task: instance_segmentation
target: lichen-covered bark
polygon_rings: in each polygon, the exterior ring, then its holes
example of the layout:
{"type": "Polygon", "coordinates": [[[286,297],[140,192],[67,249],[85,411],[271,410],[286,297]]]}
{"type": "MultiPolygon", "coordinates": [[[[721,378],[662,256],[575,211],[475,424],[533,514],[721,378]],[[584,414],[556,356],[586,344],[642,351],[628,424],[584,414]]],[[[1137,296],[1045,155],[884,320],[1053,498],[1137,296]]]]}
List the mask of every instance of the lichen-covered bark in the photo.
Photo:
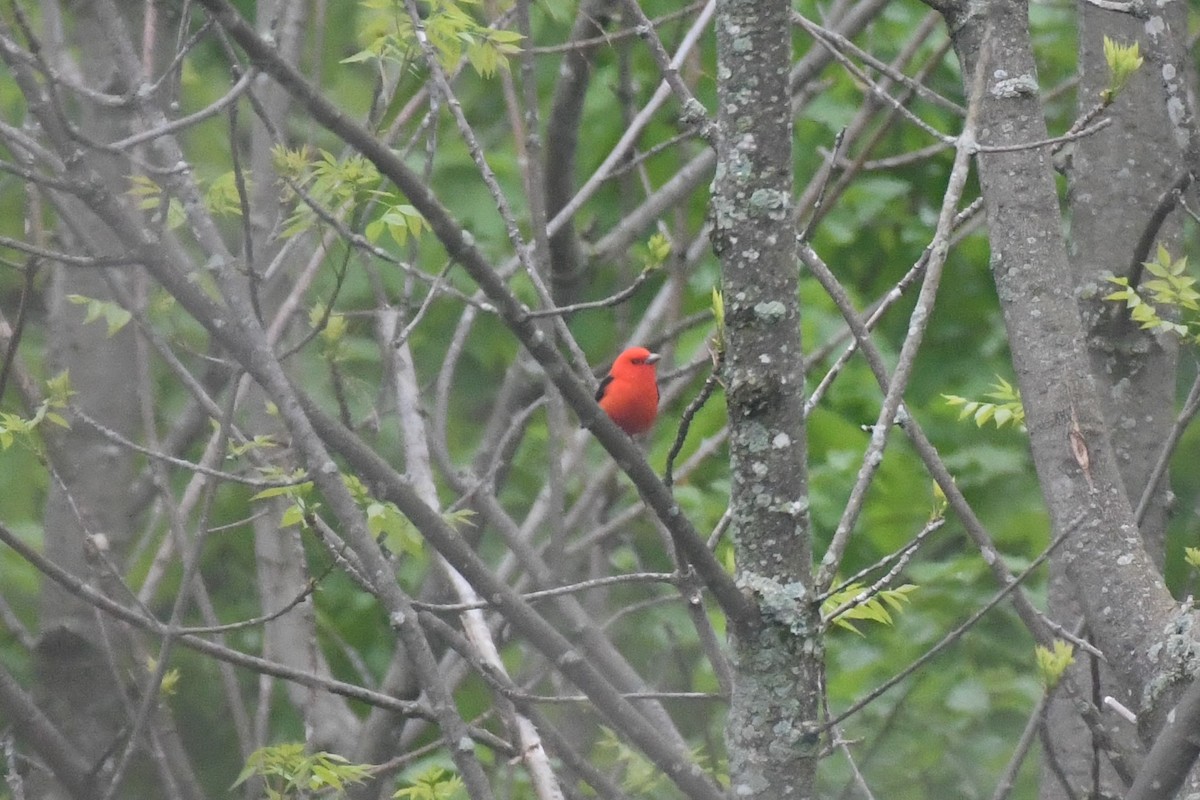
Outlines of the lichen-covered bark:
{"type": "Polygon", "coordinates": [[[802,408],[803,390],[794,234],[792,227],[792,128],[788,82],[791,54],[788,3],[777,0],[728,0],[717,6],[719,113],[718,161],[712,203],[713,243],[722,264],[727,333],[726,387],[730,417],[733,533],[739,586],[753,599],[757,613],[730,622],[736,680],[726,729],[733,797],[810,797],[819,739],[815,735],[822,653],[813,596],[802,408]]]}
{"type": "MultiPolygon", "coordinates": [[[[1069,578],[1076,584],[1089,629],[1121,682],[1127,701],[1142,707],[1149,731],[1157,728],[1184,676],[1182,669],[1192,642],[1152,561],[1143,547],[1117,465],[1117,459],[1092,376],[1061,225],[1061,217],[1047,147],[1030,147],[1004,152],[982,152],[978,158],[981,187],[987,204],[992,269],[1009,334],[1014,366],[1023,396],[1034,461],[1055,533],[1068,533],[1061,556],[1069,578]]],[[[985,79],[980,109],[980,142],[982,146],[1027,144],[1047,138],[1030,43],[1027,3],[1010,0],[938,4],[946,17],[965,77],[981,69],[985,79]]]]}

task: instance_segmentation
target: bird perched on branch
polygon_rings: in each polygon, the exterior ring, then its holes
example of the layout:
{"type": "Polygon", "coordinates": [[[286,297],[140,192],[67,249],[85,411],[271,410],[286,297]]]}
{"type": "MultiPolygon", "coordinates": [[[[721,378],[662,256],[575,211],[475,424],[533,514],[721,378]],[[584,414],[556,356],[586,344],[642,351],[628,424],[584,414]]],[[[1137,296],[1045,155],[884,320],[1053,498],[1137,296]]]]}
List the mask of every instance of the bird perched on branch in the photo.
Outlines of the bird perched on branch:
{"type": "Polygon", "coordinates": [[[613,421],[627,433],[633,435],[644,433],[651,428],[657,416],[659,396],[656,369],[660,356],[643,347],[632,347],[623,351],[614,362],[609,373],[601,382],[596,395],[597,402],[613,421]]]}

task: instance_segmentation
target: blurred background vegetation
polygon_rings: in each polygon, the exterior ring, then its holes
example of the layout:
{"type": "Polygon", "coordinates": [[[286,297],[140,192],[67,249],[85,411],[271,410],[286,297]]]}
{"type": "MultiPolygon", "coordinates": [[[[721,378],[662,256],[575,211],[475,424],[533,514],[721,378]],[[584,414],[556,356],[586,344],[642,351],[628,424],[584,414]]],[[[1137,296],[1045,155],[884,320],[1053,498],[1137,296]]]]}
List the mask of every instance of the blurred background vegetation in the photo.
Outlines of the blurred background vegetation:
{"type": "MultiPolygon", "coordinates": [[[[845,731],[877,796],[898,800],[988,797],[1042,689],[1034,667],[1031,638],[1003,603],[942,654],[846,722],[845,731]]],[[[978,398],[1012,374],[981,226],[965,234],[951,252],[943,293],[905,402],[923,424],[1011,565],[1021,569],[1047,545],[1047,522],[1022,431],[961,421],[943,394],[978,398]]],[[[915,264],[929,240],[953,156],[949,149],[928,158],[864,171],[843,187],[834,179],[811,241],[864,308],[883,295],[915,264]]],[[[859,624],[859,633],[835,628],[828,641],[828,697],[835,714],[914,660],[992,597],[997,589],[975,549],[952,519],[922,549],[903,577],[920,587],[890,625],[859,624]]],[[[350,419],[400,462],[395,420],[374,418],[382,377],[374,326],[379,291],[414,310],[424,296],[397,270],[360,268],[351,261],[334,307],[347,324],[339,340],[303,350],[288,363],[296,380],[334,409],[334,369],[350,419]]],[[[809,419],[811,508],[820,550],[840,517],[881,397],[867,367],[853,359],[809,419]]],[[[611,623],[611,637],[643,674],[658,676],[663,688],[711,692],[717,685],[680,604],[647,602],[672,591],[635,586],[612,593],[631,610],[611,623]]],[[[901,434],[895,433],[846,559],[850,571],[869,565],[907,542],[929,519],[935,504],[930,482],[901,434]]],[[[372,41],[390,13],[381,2],[344,3],[310,28],[304,67],[349,114],[363,117],[372,106],[376,66],[351,59],[372,41]]],[[[322,641],[338,678],[377,685],[392,655],[393,641],[382,610],[337,570],[321,581],[315,600],[322,641]]],[[[223,796],[244,765],[223,715],[214,664],[194,652],[176,649],[175,717],[211,796],[223,796]]],[[[676,320],[706,311],[719,280],[717,260],[709,253],[690,266],[670,258],[627,304],[573,314],[566,323],[593,364],[602,364],[619,350],[664,281],[675,281],[676,320]]],[[[598,55],[580,140],[579,175],[590,175],[627,127],[621,91],[645,98],[658,84],[658,69],[635,37],[615,37],[598,55]]],[[[218,493],[202,570],[221,618],[232,621],[260,615],[248,517],[255,511],[250,489],[226,485],[218,493]]],[[[500,323],[485,315],[470,334],[449,402],[450,440],[457,460],[471,459],[489,408],[518,347],[500,323]]],[[[511,253],[503,225],[462,141],[443,114],[428,180],[497,264],[511,253]]],[[[854,78],[832,64],[796,120],[796,171],[801,183],[818,173],[838,133],[870,102],[854,78]]],[[[454,85],[495,172],[515,203],[525,196],[501,77],[464,69],[454,85]]],[[[1033,6],[1032,17],[1051,130],[1064,131],[1074,119],[1074,5],[1050,1],[1033,6]]],[[[36,631],[40,576],[14,552],[0,548],[0,656],[22,681],[31,681],[29,652],[18,631],[36,631]]],[[[48,479],[37,452],[16,445],[0,451],[0,520],[37,545],[48,479]]],[[[640,192],[639,179],[658,187],[706,145],[690,139],[646,158],[643,171],[607,183],[576,218],[581,231],[604,231],[623,218],[640,192]]],[[[1197,545],[1198,434],[1192,429],[1171,469],[1178,504],[1168,552],[1168,580],[1178,597],[1194,592],[1195,578],[1182,564],[1182,547],[1197,545]]],[[[802,277],[804,348],[814,355],[809,382],[818,381],[847,338],[839,313],[814,281],[802,277]]],[[[701,530],[711,530],[725,511],[730,477],[721,447],[676,486],[680,505],[701,530]]],[[[545,113],[562,56],[549,46],[567,39],[576,8],[564,0],[547,0],[532,6],[537,76],[545,113]]],[[[543,409],[513,457],[501,500],[509,508],[527,508],[543,484],[549,459],[543,409]]],[[[884,62],[894,60],[932,12],[914,0],[890,3],[855,41],[884,62]]],[[[410,339],[420,379],[433,382],[463,306],[452,296],[434,301],[410,339]]],[[[190,129],[181,139],[203,182],[217,187],[230,170],[228,119],[219,115],[190,129]]],[[[877,114],[846,156],[878,161],[928,147],[932,139],[914,126],[877,114]]],[[[656,531],[644,518],[604,543],[613,571],[670,570],[656,531]]],[[[224,58],[204,44],[184,62],[180,113],[202,109],[228,89],[224,58]]],[[[961,80],[939,21],[913,51],[912,65],[929,65],[928,86],[961,102],[961,80]]],[[[612,263],[592,264],[581,300],[603,299],[629,284],[645,264],[644,245],[612,263]]],[[[697,747],[719,764],[722,716],[719,702],[673,705],[697,747]]],[[[706,375],[695,371],[664,411],[648,445],[652,465],[662,469],[680,416],[706,375]]],[[[700,190],[667,216],[662,228],[678,243],[690,242],[705,224],[707,191],[700,190]]],[[[181,310],[163,302],[154,310],[156,323],[180,348],[203,352],[206,336],[181,310]]],[[[21,180],[0,175],[0,235],[21,239],[27,199],[21,180]]],[[[682,72],[706,107],[715,108],[714,44],[710,33],[682,72]]],[[[677,791],[664,782],[642,784],[631,753],[612,743],[595,753],[622,769],[635,796],[663,798],[677,791]]],[[[28,367],[44,380],[45,310],[34,302],[20,351],[28,367]]],[[[665,344],[677,365],[699,357],[713,328],[704,315],[665,344]]],[[[694,419],[681,461],[724,426],[724,399],[718,392],[694,419]]],[[[295,115],[289,137],[341,160],[350,155],[317,124],[295,115]]],[[[382,237],[378,242],[435,275],[446,266],[440,248],[382,237]]],[[[912,297],[905,297],[884,319],[876,342],[893,358],[906,329],[912,297]]],[[[333,295],[347,247],[336,241],[310,294],[314,306],[333,295]]],[[[302,721],[287,702],[279,702],[270,721],[273,742],[304,740],[302,721]]],[[[157,410],[165,422],[182,407],[187,396],[159,364],[157,410]]],[[[823,797],[848,796],[849,766],[835,754],[822,767],[823,797]]],[[[414,594],[429,571],[429,557],[416,542],[406,551],[400,576],[414,594]]],[[[165,532],[162,519],[151,514],[130,577],[136,582],[165,532]]],[[[658,114],[639,141],[642,153],[679,135],[674,114],[658,114]]],[[[23,278],[13,269],[0,269],[0,311],[15,319],[23,278]]],[[[955,133],[960,121],[940,106],[915,99],[911,109],[942,132],[955,133]]],[[[0,114],[10,122],[24,117],[22,97],[12,81],[0,79],[0,114]]],[[[466,718],[490,706],[487,686],[469,681],[458,697],[466,718]]],[[[568,490],[579,492],[608,456],[595,445],[568,490]]],[[[405,97],[422,90],[427,72],[413,63],[397,73],[405,97]]],[[[228,644],[254,653],[262,634],[251,627],[229,635],[228,644]]],[[[685,17],[658,27],[669,51],[690,24],[685,17]]],[[[652,19],[680,11],[678,2],[647,0],[641,5],[652,19]]],[[[1014,797],[1034,798],[1036,768],[1024,767],[1014,797]]],[[[504,549],[499,537],[485,536],[478,549],[491,561],[504,549]]],[[[319,575],[330,556],[310,540],[311,570],[319,575]]],[[[168,611],[178,575],[161,587],[156,612],[168,611]]],[[[468,295],[475,288],[461,272],[451,269],[446,280],[468,295]]],[[[435,754],[411,769],[409,778],[449,759],[435,754]]],[[[824,4],[801,0],[799,11],[820,20],[824,4]]],[[[503,654],[516,665],[525,658],[518,640],[503,654]]],[[[796,55],[819,46],[798,30],[796,55]]],[[[406,157],[423,166],[425,144],[418,141],[406,157]]],[[[238,236],[238,216],[226,214],[229,236],[238,236]]],[[[546,710],[551,719],[575,712],[564,706],[546,710]]],[[[1041,597],[1044,569],[1028,585],[1041,597]]],[[[11,390],[1,409],[20,411],[11,390]]],[[[241,672],[249,694],[258,677],[241,672]]],[[[471,8],[486,18],[497,8],[471,8]]],[[[511,797],[530,796],[514,784],[511,797]]],[[[630,492],[618,478],[613,492],[630,492]]],[[[20,260],[0,249],[6,264],[20,260]]]]}

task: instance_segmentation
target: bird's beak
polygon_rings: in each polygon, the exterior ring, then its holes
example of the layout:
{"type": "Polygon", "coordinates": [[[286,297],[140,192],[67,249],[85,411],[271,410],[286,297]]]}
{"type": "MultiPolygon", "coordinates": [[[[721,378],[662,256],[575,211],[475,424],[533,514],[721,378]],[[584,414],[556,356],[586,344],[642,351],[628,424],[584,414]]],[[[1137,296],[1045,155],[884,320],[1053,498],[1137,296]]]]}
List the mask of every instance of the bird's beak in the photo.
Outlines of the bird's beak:
{"type": "Polygon", "coordinates": [[[644,363],[649,364],[655,364],[661,359],[661,355],[657,353],[652,353],[646,358],[644,363]]]}

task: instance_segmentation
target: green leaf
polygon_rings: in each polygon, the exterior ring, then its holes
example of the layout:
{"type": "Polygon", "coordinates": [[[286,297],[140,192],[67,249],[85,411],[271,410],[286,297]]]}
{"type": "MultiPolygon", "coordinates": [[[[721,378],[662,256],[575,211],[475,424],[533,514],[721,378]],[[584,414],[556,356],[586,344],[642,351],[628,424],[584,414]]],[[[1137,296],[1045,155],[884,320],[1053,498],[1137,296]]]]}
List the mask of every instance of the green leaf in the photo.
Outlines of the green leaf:
{"type": "Polygon", "coordinates": [[[271,486],[260,491],[251,496],[250,500],[253,501],[269,499],[276,497],[294,495],[296,487],[291,485],[286,486],[271,486]]]}
{"type": "MultiPolygon", "coordinates": [[[[211,182],[206,194],[206,206],[216,215],[223,216],[240,217],[242,213],[241,201],[237,186],[237,174],[231,170],[224,173],[211,182]]],[[[252,185],[252,181],[243,173],[244,188],[249,195],[252,185]]]]}
{"type": "Polygon", "coordinates": [[[286,743],[262,748],[250,755],[231,788],[236,788],[254,775],[264,778],[269,796],[306,796],[311,792],[318,792],[328,789],[342,790],[348,783],[361,783],[371,775],[370,766],[365,764],[353,764],[343,757],[328,752],[306,753],[303,745],[298,743],[286,743]]]}
{"type": "Polygon", "coordinates": [[[711,306],[716,324],[716,334],[715,338],[716,352],[719,354],[724,352],[725,342],[725,312],[722,293],[715,286],[712,290],[712,295],[711,306]]]}
{"type": "Polygon", "coordinates": [[[1144,60],[1140,53],[1140,45],[1136,41],[1131,45],[1120,45],[1105,35],[1103,42],[1103,49],[1106,62],[1109,69],[1109,84],[1100,94],[1105,105],[1111,103],[1141,66],[1144,60]]]}
{"type": "Polygon", "coordinates": [[[902,610],[903,606],[909,602],[908,594],[917,590],[918,586],[914,584],[904,584],[900,586],[890,589],[886,589],[880,592],[880,597],[896,611],[902,610]]]}
{"type": "Polygon", "coordinates": [[[45,416],[45,420],[65,429],[70,429],[70,426],[66,419],[59,414],[52,412],[48,412],[45,416]]]}
{"type": "Polygon", "coordinates": [[[286,508],[280,519],[280,526],[285,528],[296,526],[304,527],[306,523],[305,514],[305,510],[300,504],[293,504],[286,508]]]}
{"type": "Polygon", "coordinates": [[[1035,647],[1035,658],[1040,676],[1043,684],[1048,690],[1054,687],[1073,660],[1073,645],[1061,640],[1055,640],[1052,650],[1041,646],[1035,647]]]}
{"type": "Polygon", "coordinates": [[[451,800],[462,793],[465,787],[462,780],[459,776],[440,767],[434,766],[412,779],[409,786],[398,789],[392,796],[398,800],[451,800]]]}
{"type": "Polygon", "coordinates": [[[441,516],[444,521],[457,530],[464,526],[475,526],[474,519],[476,513],[473,509],[467,508],[445,512],[441,516]]]}
{"type": "Polygon", "coordinates": [[[1200,548],[1185,547],[1185,562],[1195,568],[1200,569],[1200,548]]]}
{"type": "Polygon", "coordinates": [[[662,265],[670,255],[672,249],[670,239],[661,233],[655,233],[649,239],[646,244],[646,250],[647,256],[644,266],[646,268],[657,268],[663,266],[662,265]]]}
{"type": "Polygon", "coordinates": [[[945,394],[941,395],[948,406],[960,408],[959,420],[972,417],[977,427],[983,427],[990,422],[999,428],[1009,425],[1023,428],[1025,417],[1019,391],[1007,381],[997,377],[997,382],[992,385],[991,390],[984,395],[998,402],[972,400],[958,395],[945,394]]]}
{"type": "Polygon", "coordinates": [[[68,370],[64,370],[55,376],[46,380],[47,402],[52,406],[58,408],[65,407],[71,397],[77,393],[72,389],[68,370]]]}
{"type": "Polygon", "coordinates": [[[370,49],[365,49],[340,60],[339,63],[344,64],[360,63],[366,61],[378,59],[378,53],[370,49]]]}
{"type": "Polygon", "coordinates": [[[79,295],[73,294],[67,296],[68,301],[74,304],[85,306],[85,314],[84,325],[102,318],[107,322],[107,335],[111,337],[127,324],[132,317],[131,313],[116,303],[109,301],[103,301],[79,295]]]}
{"type": "Polygon", "coordinates": [[[867,587],[860,582],[853,582],[830,596],[822,603],[821,611],[826,621],[850,630],[861,636],[865,635],[850,621],[869,621],[887,625],[893,625],[893,617],[884,604],[899,612],[909,601],[908,595],[919,587],[914,584],[906,584],[894,588],[878,590],[873,596],[863,599],[856,605],[838,612],[837,617],[829,617],[846,603],[858,600],[867,587]]]}

